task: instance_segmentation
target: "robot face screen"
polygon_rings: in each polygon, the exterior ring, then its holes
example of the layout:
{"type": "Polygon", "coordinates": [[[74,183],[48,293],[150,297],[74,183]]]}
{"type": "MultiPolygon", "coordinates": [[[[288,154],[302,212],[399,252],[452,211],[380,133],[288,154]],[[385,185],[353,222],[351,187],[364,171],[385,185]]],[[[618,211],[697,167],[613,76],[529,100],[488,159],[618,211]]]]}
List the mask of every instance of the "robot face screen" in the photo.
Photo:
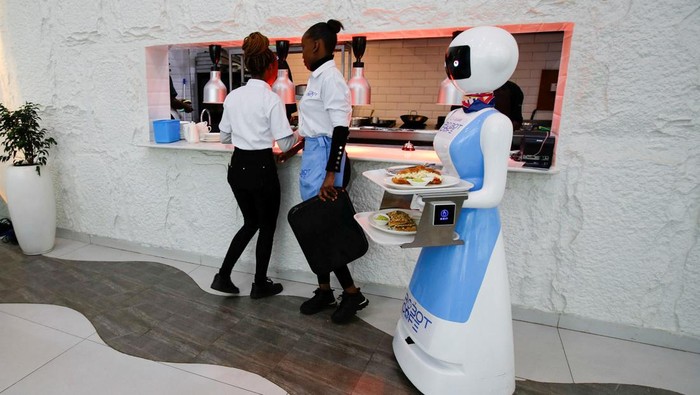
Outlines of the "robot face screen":
{"type": "Polygon", "coordinates": [[[470,46],[468,45],[449,47],[445,55],[445,61],[446,71],[449,77],[454,80],[466,79],[471,76],[470,55],[470,46]]]}

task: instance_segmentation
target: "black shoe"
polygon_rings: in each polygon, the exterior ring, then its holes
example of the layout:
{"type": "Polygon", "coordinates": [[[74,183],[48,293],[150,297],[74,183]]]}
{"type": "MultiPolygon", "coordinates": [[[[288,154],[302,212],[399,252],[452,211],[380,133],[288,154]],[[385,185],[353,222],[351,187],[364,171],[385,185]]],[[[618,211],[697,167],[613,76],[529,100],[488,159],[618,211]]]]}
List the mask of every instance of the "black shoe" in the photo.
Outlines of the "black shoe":
{"type": "Polygon", "coordinates": [[[334,323],[340,324],[349,322],[355,314],[358,311],[366,307],[370,303],[358,289],[358,293],[351,293],[343,292],[341,298],[341,302],[336,311],[332,314],[331,318],[334,323]]]}
{"type": "Polygon", "coordinates": [[[274,295],[278,294],[283,291],[283,286],[278,283],[274,283],[271,279],[267,278],[265,283],[260,284],[254,283],[252,285],[252,289],[250,295],[251,299],[256,299],[274,295]]]}
{"type": "Polygon", "coordinates": [[[300,307],[300,311],[302,314],[309,315],[315,314],[325,309],[335,307],[337,303],[331,289],[327,290],[323,290],[318,287],[314,292],[315,295],[313,297],[302,303],[300,307]]]}
{"type": "Polygon", "coordinates": [[[224,293],[237,294],[240,292],[238,287],[235,286],[229,277],[223,278],[217,273],[214,278],[213,283],[212,281],[211,288],[224,293]]]}

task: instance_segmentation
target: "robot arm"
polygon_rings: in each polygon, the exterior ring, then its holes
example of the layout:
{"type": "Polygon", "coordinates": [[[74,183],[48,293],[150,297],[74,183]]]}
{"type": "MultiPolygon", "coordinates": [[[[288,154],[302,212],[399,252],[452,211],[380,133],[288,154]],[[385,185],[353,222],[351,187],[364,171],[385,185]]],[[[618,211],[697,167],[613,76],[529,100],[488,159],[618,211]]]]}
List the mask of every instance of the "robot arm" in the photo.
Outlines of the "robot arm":
{"type": "Polygon", "coordinates": [[[463,204],[463,208],[487,208],[496,207],[500,202],[504,194],[507,175],[508,161],[508,155],[512,138],[512,124],[508,117],[500,113],[488,117],[485,121],[482,127],[480,143],[484,159],[484,179],[482,188],[477,191],[469,193],[469,197],[463,204]]]}

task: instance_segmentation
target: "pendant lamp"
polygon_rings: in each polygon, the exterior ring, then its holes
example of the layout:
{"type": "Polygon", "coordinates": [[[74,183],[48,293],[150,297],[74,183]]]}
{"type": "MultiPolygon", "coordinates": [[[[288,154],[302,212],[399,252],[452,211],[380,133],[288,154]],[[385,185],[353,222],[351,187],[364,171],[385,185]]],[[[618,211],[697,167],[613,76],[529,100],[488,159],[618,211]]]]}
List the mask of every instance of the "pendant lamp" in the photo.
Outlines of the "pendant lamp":
{"type": "Polygon", "coordinates": [[[441,83],[436,104],[447,105],[462,105],[462,94],[457,88],[453,82],[448,76],[441,83]]]}
{"type": "Polygon", "coordinates": [[[210,80],[205,85],[203,89],[203,103],[212,104],[222,104],[224,101],[227,94],[227,89],[221,78],[221,72],[219,69],[218,64],[220,59],[221,47],[220,45],[210,45],[209,48],[210,57],[214,65],[213,66],[210,72],[210,80]]]}
{"type": "Polygon", "coordinates": [[[295,104],[295,88],[293,83],[289,77],[289,72],[288,65],[286,61],[289,49],[289,40],[278,40],[276,43],[276,49],[278,60],[278,76],[271,88],[281,99],[284,104],[295,104]]]}
{"type": "Polygon", "coordinates": [[[351,101],[352,105],[367,105],[371,104],[371,88],[367,80],[364,76],[364,64],[361,60],[366,48],[366,36],[356,36],[352,38],[352,49],[356,60],[353,64],[352,75],[348,82],[348,86],[351,93],[351,101]]]}

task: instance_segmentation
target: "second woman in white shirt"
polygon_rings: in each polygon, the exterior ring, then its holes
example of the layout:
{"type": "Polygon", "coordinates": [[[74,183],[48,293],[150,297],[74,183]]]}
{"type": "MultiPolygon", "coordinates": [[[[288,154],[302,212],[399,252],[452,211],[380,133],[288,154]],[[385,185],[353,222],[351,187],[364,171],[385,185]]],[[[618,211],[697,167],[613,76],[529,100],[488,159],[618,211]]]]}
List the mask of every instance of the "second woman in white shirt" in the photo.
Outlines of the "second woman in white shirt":
{"type": "MultiPolygon", "coordinates": [[[[300,188],[302,199],[306,200],[317,195],[323,200],[334,200],[338,196],[335,187],[347,186],[349,165],[346,161],[345,148],[347,140],[352,109],[349,89],[343,76],[337,68],[333,59],[333,54],[337,41],[337,34],[343,26],[339,21],[331,20],[313,25],[302,36],[302,55],[305,65],[311,72],[305,93],[300,104],[300,133],[305,140],[300,173],[300,188]]],[[[336,302],[330,284],[330,273],[316,276],[320,287],[314,291],[315,295],[301,305],[300,310],[303,314],[316,314],[325,309],[337,307],[331,317],[334,323],[346,323],[354,317],[357,311],[367,306],[369,302],[355,285],[348,266],[344,266],[333,271],[343,289],[340,306],[336,302]]]]}

